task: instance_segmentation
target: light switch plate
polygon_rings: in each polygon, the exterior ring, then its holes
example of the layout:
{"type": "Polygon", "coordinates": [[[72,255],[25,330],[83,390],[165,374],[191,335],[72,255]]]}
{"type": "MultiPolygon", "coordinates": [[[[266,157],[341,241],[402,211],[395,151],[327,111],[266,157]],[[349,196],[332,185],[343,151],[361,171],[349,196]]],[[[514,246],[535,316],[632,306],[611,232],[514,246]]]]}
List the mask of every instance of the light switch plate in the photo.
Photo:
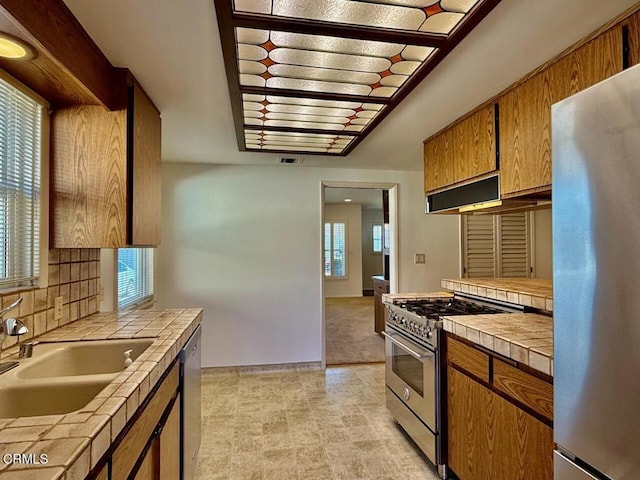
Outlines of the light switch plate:
{"type": "Polygon", "coordinates": [[[57,296],[59,297],[55,297],[54,310],[54,320],[61,320],[62,316],[62,312],[63,298],[62,296],[57,296]]]}
{"type": "Polygon", "coordinates": [[[424,257],[426,257],[424,253],[416,253],[415,256],[414,263],[417,264],[425,264],[426,258],[424,257]]]}

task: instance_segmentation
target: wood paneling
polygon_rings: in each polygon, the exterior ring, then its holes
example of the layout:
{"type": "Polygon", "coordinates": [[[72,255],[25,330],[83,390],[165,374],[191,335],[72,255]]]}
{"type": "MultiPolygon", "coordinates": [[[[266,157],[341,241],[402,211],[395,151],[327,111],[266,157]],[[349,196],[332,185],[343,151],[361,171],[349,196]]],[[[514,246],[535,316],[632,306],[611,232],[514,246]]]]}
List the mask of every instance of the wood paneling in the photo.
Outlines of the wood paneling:
{"type": "Polygon", "coordinates": [[[448,421],[448,464],[461,480],[491,479],[496,480],[549,480],[553,478],[552,456],[554,447],[552,430],[544,424],[465,375],[450,367],[447,369],[448,385],[447,395],[448,421]]]}
{"type": "Polygon", "coordinates": [[[55,110],[51,120],[52,165],[51,196],[51,228],[52,248],[63,247],[95,247],[116,248],[126,245],[126,111],[110,112],[99,106],[76,106],[55,110]]]}
{"type": "Polygon", "coordinates": [[[509,91],[499,99],[500,111],[500,178],[501,196],[506,198],[543,191],[551,189],[551,105],[600,81],[622,70],[622,27],[614,27],[548,67],[509,91]]]}
{"type": "Polygon", "coordinates": [[[160,479],[180,479],[180,455],[181,451],[180,444],[180,397],[179,394],[166,421],[159,438],[159,465],[160,479]]]}
{"type": "Polygon", "coordinates": [[[489,383],[489,356],[450,337],[447,337],[447,359],[448,363],[455,365],[463,369],[482,380],[489,383]]]}
{"type": "Polygon", "coordinates": [[[112,110],[123,107],[125,78],[120,69],[114,68],[98,48],[62,0],[50,0],[45,2],[34,0],[3,0],[0,9],[0,30],[22,39],[33,46],[38,51],[38,57],[28,62],[18,62],[0,58],[0,66],[52,103],[59,105],[66,105],[83,103],[104,106],[112,110]]]}
{"type": "Polygon", "coordinates": [[[160,245],[160,229],[161,183],[160,172],[161,150],[161,124],[160,113],[146,94],[137,83],[133,85],[133,146],[132,184],[133,190],[131,200],[131,230],[130,241],[132,245],[160,245]]]}
{"type": "Polygon", "coordinates": [[[520,402],[531,408],[551,421],[553,420],[553,385],[533,376],[519,370],[499,360],[493,359],[493,384],[496,389],[501,391],[520,402]]]}
{"type": "Polygon", "coordinates": [[[424,143],[425,192],[434,191],[496,170],[496,156],[494,110],[493,105],[488,105],[469,115],[424,143]]]}
{"type": "Polygon", "coordinates": [[[178,365],[176,364],[172,369],[133,426],[113,453],[112,460],[111,480],[126,480],[157,425],[164,411],[177,390],[178,386],[178,365]]]}

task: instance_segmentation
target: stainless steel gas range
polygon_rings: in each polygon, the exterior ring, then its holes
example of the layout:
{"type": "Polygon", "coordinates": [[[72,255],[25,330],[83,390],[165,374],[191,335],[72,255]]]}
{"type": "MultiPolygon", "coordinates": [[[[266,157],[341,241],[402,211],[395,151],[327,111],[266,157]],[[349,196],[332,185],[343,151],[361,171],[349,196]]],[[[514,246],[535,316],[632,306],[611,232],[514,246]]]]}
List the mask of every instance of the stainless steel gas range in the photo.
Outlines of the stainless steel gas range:
{"type": "Polygon", "coordinates": [[[518,311],[519,307],[508,305],[498,305],[473,297],[453,297],[405,298],[397,298],[392,305],[387,305],[387,318],[384,331],[386,355],[385,375],[386,379],[386,406],[397,421],[436,467],[441,478],[446,478],[446,444],[443,406],[447,404],[443,397],[445,391],[443,375],[444,369],[440,346],[442,341],[442,316],[502,313],[518,311]]]}

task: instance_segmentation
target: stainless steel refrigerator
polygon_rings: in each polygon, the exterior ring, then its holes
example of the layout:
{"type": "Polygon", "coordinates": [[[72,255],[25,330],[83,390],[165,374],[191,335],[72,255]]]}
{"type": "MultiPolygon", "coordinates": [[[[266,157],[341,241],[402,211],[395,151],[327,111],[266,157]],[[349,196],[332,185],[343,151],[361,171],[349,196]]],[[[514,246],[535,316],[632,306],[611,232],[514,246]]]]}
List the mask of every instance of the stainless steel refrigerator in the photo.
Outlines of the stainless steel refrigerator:
{"type": "Polygon", "coordinates": [[[554,454],[554,480],[578,480],[591,479],[640,480],[640,65],[627,70],[552,106],[554,311],[554,435],[558,448],[554,454]]]}

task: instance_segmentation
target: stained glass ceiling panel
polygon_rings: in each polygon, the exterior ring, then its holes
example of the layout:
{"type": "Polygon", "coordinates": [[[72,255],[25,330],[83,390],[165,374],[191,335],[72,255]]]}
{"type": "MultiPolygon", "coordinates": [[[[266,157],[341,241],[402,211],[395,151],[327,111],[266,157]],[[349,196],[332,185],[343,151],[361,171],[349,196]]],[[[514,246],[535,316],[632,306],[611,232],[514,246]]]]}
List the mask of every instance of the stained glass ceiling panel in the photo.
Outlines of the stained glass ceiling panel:
{"type": "Polygon", "coordinates": [[[294,33],[241,28],[237,28],[238,67],[241,86],[295,90],[387,98],[393,96],[420,66],[437,49],[410,45],[294,33]]]}
{"type": "Polygon", "coordinates": [[[281,17],[366,26],[371,27],[447,35],[451,33],[465,16],[480,0],[443,0],[434,2],[433,0],[315,0],[311,1],[291,0],[234,0],[235,11],[271,15],[281,17]]]}
{"type": "Polygon", "coordinates": [[[233,112],[233,119],[240,150],[258,151],[273,150],[338,155],[347,155],[413,90],[501,0],[214,0],[233,112]]]}
{"type": "Polygon", "coordinates": [[[385,107],[380,104],[353,102],[345,102],[247,94],[243,94],[243,110],[245,125],[274,126],[297,128],[302,125],[312,129],[361,132],[385,107]]]}
{"type": "Polygon", "coordinates": [[[342,135],[314,134],[308,133],[304,134],[295,132],[289,133],[265,130],[244,130],[246,146],[248,150],[295,151],[310,153],[341,154],[346,147],[353,141],[355,137],[342,135]]]}

